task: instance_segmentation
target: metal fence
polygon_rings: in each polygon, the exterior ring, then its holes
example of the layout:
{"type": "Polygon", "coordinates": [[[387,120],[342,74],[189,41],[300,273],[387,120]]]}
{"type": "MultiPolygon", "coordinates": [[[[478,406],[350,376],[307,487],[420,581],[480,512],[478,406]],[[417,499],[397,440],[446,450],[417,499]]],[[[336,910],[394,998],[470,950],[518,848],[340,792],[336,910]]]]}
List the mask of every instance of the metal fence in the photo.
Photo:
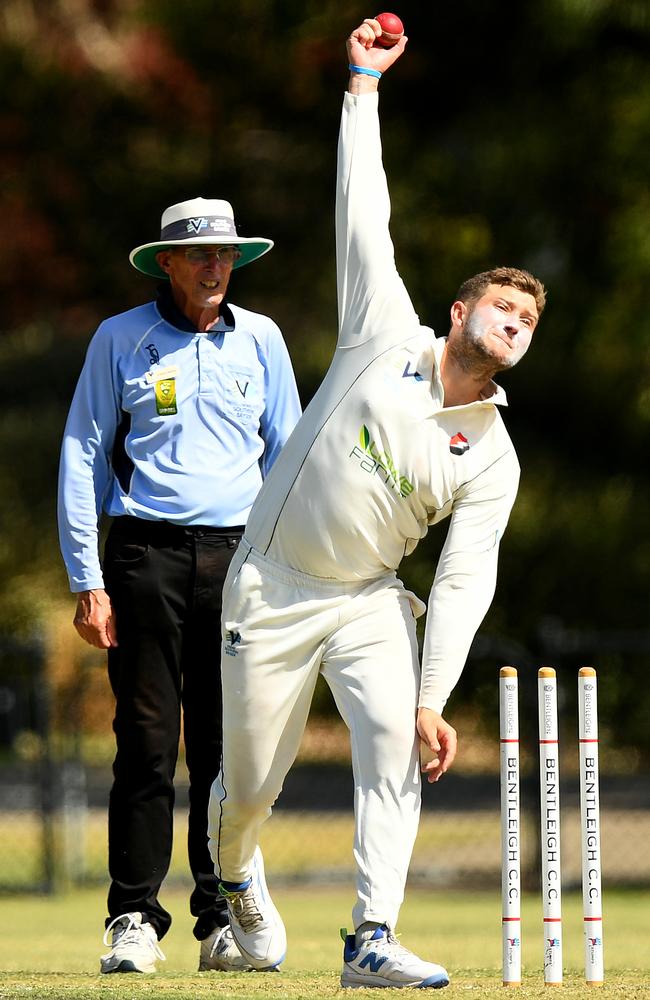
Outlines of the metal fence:
{"type": "MultiPolygon", "coordinates": [[[[58,887],[106,882],[106,813],[110,776],[105,769],[88,768],[75,761],[35,763],[4,763],[0,769],[0,891],[54,892],[58,887]]],[[[289,775],[274,814],[264,828],[262,844],[273,877],[291,881],[339,881],[353,878],[351,846],[353,835],[351,771],[347,766],[296,765],[289,775]]],[[[500,877],[499,775],[470,776],[451,773],[434,787],[424,789],[422,818],[411,866],[411,882],[441,886],[497,887],[500,877]]],[[[650,783],[647,775],[619,776],[601,778],[603,877],[606,885],[627,886],[650,885],[650,783]]],[[[561,782],[563,879],[567,887],[580,885],[580,816],[577,781],[571,778],[561,782]]],[[[532,775],[522,781],[523,877],[527,886],[537,885],[539,850],[539,808],[537,779],[532,775]]],[[[178,768],[174,858],[168,879],[187,882],[189,875],[186,857],[187,787],[183,767],[178,768]]]]}
{"type": "MultiPolygon", "coordinates": [[[[106,882],[107,830],[106,810],[111,777],[108,762],[93,766],[83,758],[83,743],[77,731],[84,721],[83,699],[76,695],[58,711],[73,722],[64,741],[54,741],[51,734],[51,699],[45,676],[43,652],[38,642],[1,646],[0,699],[0,892],[53,892],[61,887],[106,882]]],[[[340,722],[313,719],[307,731],[304,752],[290,773],[272,818],[264,827],[262,845],[275,880],[334,882],[353,879],[352,847],[353,833],[352,801],[353,787],[344,728],[340,722]]],[[[498,887],[501,874],[498,755],[498,732],[496,728],[491,741],[479,743],[470,768],[462,762],[438,784],[424,788],[422,817],[409,875],[413,883],[440,886],[498,887]]],[[[607,756],[601,761],[601,815],[604,885],[609,886],[650,886],[650,782],[647,774],[607,773],[607,756]]],[[[536,888],[539,878],[539,798],[536,768],[536,733],[522,734],[524,758],[522,790],[523,884],[536,888]]],[[[563,876],[566,886],[578,886],[581,876],[578,783],[567,747],[565,776],[561,779],[563,876]]],[[[168,880],[189,882],[186,856],[187,776],[181,759],[178,770],[174,857],[168,880]]],[[[78,695],[88,688],[88,677],[75,686],[78,695]]],[[[103,722],[110,742],[110,712],[103,722]]],[[[485,642],[479,652],[486,655],[485,642]]]]}

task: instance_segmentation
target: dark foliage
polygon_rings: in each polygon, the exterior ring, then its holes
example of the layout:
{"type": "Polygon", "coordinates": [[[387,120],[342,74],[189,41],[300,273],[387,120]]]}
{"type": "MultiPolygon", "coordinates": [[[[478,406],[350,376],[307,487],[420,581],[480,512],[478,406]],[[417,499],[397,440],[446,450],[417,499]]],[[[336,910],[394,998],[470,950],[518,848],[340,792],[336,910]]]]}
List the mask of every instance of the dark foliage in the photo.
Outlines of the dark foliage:
{"type": "MultiPolygon", "coordinates": [[[[650,748],[646,675],[650,555],[648,468],[650,400],[647,292],[650,276],[650,198],[646,179],[650,141],[649,13],[642,0],[549,0],[545,5],[524,0],[514,7],[464,0],[442,6],[404,0],[399,9],[410,38],[408,54],[381,85],[385,159],[391,185],[397,258],[421,317],[444,334],[452,295],[465,276],[507,262],[532,268],[549,287],[549,304],[529,357],[504,380],[511,404],[506,418],[524,468],[520,495],[503,545],[497,596],[482,633],[521,644],[536,664],[547,652],[572,669],[581,656],[602,670],[605,706],[616,741],[650,748]],[[542,623],[551,616],[565,629],[598,631],[582,653],[544,645],[542,623]],[[640,636],[617,653],[607,643],[617,629],[640,636]]],[[[108,0],[67,5],[16,0],[0,18],[1,253],[3,383],[0,620],[6,629],[31,626],[42,612],[41,596],[64,585],[53,524],[57,452],[66,409],[86,343],[100,317],[148,299],[153,289],[127,265],[128,250],[157,234],[161,209],[174,201],[200,194],[231,199],[243,233],[271,235],[277,247],[263,262],[235,277],[234,299],[271,313],[282,326],[292,351],[305,403],[329,361],[336,321],[333,257],[334,160],[340,98],[346,83],[344,36],[367,11],[363,4],[282,0],[192,0],[108,0]]],[[[494,687],[499,653],[471,662],[455,697],[460,703],[494,687]]],[[[439,539],[431,538],[404,565],[404,578],[422,594],[428,592],[439,539]]]]}

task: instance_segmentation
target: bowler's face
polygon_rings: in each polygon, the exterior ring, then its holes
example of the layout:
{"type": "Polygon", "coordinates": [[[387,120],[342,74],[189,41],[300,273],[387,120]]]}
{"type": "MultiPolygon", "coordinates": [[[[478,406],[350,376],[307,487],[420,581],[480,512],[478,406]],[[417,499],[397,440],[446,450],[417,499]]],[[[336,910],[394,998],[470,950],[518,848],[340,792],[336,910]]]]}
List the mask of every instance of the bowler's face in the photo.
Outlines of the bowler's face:
{"type": "Polygon", "coordinates": [[[494,361],[497,371],[513,367],[527,351],[539,319],[535,298],[530,294],[510,286],[490,285],[481,297],[470,307],[466,306],[464,315],[457,311],[463,337],[469,339],[480,351],[483,356],[494,361]]]}

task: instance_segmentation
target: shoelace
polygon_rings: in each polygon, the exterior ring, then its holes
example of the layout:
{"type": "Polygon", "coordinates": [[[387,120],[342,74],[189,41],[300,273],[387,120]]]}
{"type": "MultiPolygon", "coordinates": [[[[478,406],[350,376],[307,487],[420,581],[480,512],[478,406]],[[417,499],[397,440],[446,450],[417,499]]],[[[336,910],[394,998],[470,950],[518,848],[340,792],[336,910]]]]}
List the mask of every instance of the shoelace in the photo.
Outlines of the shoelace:
{"type": "Polygon", "coordinates": [[[227,950],[232,940],[232,932],[230,926],[226,925],[218,933],[215,938],[210,951],[210,959],[219,954],[223,951],[227,950]]]}
{"type": "Polygon", "coordinates": [[[244,931],[249,932],[253,930],[257,924],[263,922],[263,918],[258,908],[253,890],[252,885],[241,891],[230,892],[221,888],[220,892],[228,901],[231,904],[233,915],[244,931]]]}
{"type": "Polygon", "coordinates": [[[144,943],[153,950],[156,957],[160,960],[165,961],[166,957],[160,948],[154,937],[147,933],[143,926],[135,921],[130,914],[127,923],[124,929],[112,943],[108,940],[109,932],[120,923],[124,923],[125,917],[119,916],[113,919],[106,928],[103,938],[104,945],[108,947],[114,946],[118,944],[126,944],[141,945],[144,943]]]}
{"type": "Polygon", "coordinates": [[[383,939],[367,942],[376,947],[378,946],[377,950],[390,949],[393,953],[410,956],[411,954],[408,949],[403,946],[398,939],[400,935],[395,935],[393,931],[388,929],[383,939]]]}

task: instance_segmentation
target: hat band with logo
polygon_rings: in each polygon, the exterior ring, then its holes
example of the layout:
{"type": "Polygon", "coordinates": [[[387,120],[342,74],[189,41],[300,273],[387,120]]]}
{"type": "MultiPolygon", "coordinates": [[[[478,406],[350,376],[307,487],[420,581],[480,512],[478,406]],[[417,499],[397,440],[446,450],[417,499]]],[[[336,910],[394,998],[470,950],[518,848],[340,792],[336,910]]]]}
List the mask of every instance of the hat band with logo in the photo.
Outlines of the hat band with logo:
{"type": "Polygon", "coordinates": [[[162,213],[160,239],[137,247],[131,253],[129,258],[134,267],[143,273],[153,277],[167,279],[167,273],[161,269],[157,260],[157,254],[164,250],[176,247],[196,245],[236,245],[240,251],[240,255],[233,265],[233,269],[241,267],[259,258],[273,247],[273,241],[264,237],[245,237],[238,235],[231,204],[225,200],[196,198],[169,207],[162,213]]]}
{"type": "Polygon", "coordinates": [[[180,220],[164,227],[161,232],[161,241],[170,240],[181,240],[200,235],[207,236],[209,231],[219,236],[229,235],[236,241],[238,237],[233,220],[222,216],[204,216],[197,218],[192,218],[185,220],[180,220]]]}

